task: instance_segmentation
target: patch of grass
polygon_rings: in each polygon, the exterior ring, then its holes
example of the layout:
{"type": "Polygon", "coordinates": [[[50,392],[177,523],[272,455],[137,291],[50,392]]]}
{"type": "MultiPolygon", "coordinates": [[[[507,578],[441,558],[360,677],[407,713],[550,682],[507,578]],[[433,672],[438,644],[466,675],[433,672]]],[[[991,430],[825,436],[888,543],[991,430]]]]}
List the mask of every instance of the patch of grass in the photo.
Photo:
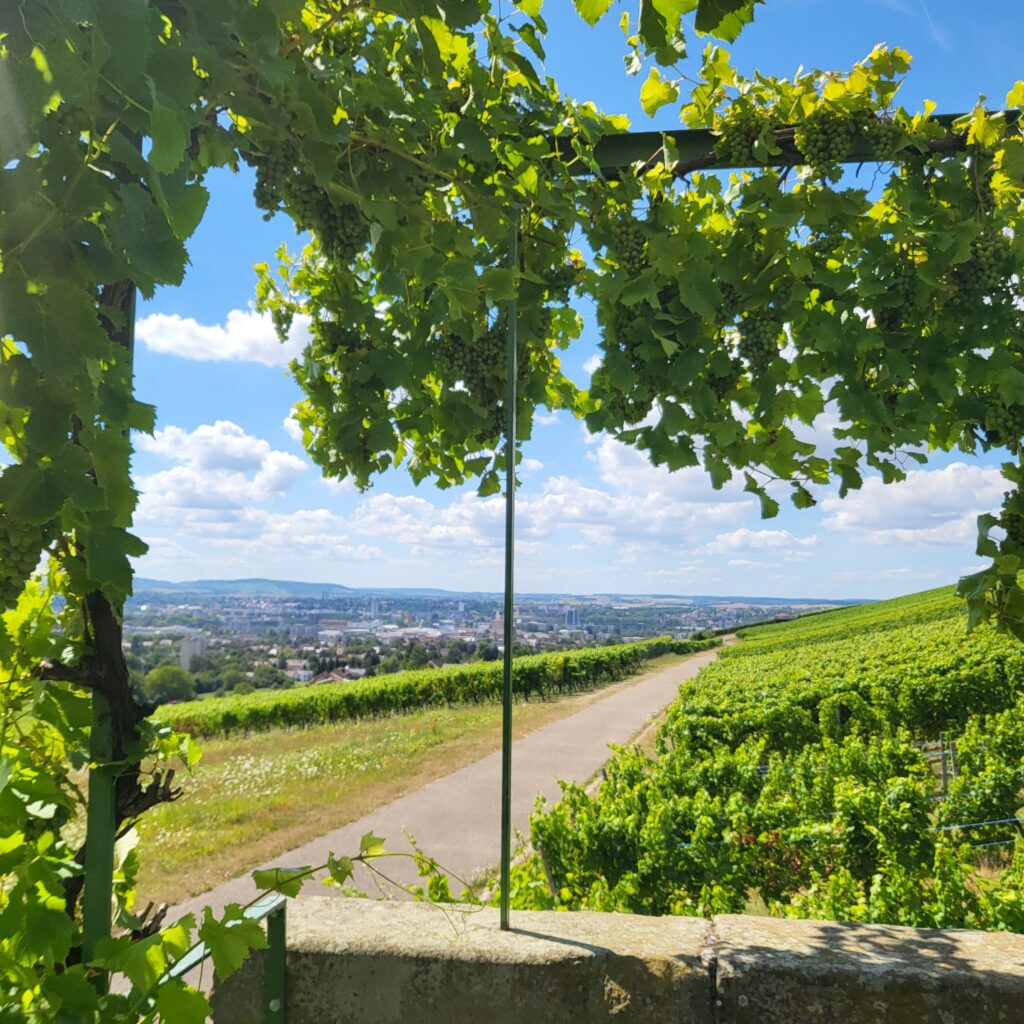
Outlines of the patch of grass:
{"type": "MultiPolygon", "coordinates": [[[[182,780],[182,798],[145,814],[139,828],[143,855],[139,883],[139,900],[174,903],[207,890],[263,862],[363,816],[382,805],[482,757],[500,746],[501,706],[492,704],[431,709],[381,719],[339,723],[302,730],[283,730],[202,742],[203,758],[191,777],[182,780]]],[[[599,690],[553,700],[516,703],[513,735],[520,737],[665,668],[685,661],[688,656],[666,655],[651,661],[644,673],[599,690]]]]}

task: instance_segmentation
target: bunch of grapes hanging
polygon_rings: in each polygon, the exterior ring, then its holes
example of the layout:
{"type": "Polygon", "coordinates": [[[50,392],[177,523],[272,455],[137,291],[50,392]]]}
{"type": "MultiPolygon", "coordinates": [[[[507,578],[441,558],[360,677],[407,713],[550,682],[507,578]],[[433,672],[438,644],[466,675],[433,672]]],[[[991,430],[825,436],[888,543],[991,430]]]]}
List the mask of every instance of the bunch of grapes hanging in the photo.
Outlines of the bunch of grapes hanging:
{"type": "Polygon", "coordinates": [[[53,541],[55,534],[55,524],[27,524],[16,520],[9,516],[5,509],[0,509],[0,607],[9,608],[16,602],[24,587],[26,580],[37,567],[43,550],[53,541]]]}

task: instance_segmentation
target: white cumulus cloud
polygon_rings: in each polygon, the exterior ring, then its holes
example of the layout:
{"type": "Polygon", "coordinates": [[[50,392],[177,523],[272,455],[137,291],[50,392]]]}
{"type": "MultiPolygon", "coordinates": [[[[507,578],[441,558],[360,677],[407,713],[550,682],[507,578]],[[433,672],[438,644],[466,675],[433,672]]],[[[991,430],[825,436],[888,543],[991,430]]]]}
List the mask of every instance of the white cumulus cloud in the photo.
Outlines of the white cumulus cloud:
{"type": "Polygon", "coordinates": [[[136,335],[150,351],[174,355],[187,359],[202,361],[245,361],[271,366],[285,366],[300,355],[309,338],[308,318],[297,317],[284,344],[279,340],[269,316],[252,310],[233,309],[229,311],[223,324],[201,324],[196,319],[175,314],[154,313],[140,319],[136,326],[136,335]]]}
{"type": "Polygon", "coordinates": [[[828,497],[821,503],[824,527],[837,531],[857,534],[860,540],[873,544],[912,544],[957,545],[971,542],[975,535],[975,520],[979,513],[997,509],[1008,486],[998,468],[955,462],[943,468],[911,470],[904,481],[887,485],[878,477],[868,478],[860,490],[850,493],[846,498],[828,497]]]}
{"type": "Polygon", "coordinates": [[[255,437],[233,422],[223,420],[199,426],[190,432],[173,425],[158,431],[151,437],[140,435],[136,443],[141,450],[173,463],[170,468],[139,476],[138,481],[141,493],[138,516],[140,522],[176,522],[184,528],[189,521],[205,524],[206,528],[230,527],[252,511],[250,506],[284,496],[308,465],[295,455],[274,449],[266,440],[255,437]]]}
{"type": "Polygon", "coordinates": [[[796,550],[812,548],[818,544],[817,536],[798,537],[786,530],[763,529],[759,530],[742,527],[735,530],[719,534],[702,549],[708,554],[723,554],[748,550],[779,550],[783,549],[796,550]]]}

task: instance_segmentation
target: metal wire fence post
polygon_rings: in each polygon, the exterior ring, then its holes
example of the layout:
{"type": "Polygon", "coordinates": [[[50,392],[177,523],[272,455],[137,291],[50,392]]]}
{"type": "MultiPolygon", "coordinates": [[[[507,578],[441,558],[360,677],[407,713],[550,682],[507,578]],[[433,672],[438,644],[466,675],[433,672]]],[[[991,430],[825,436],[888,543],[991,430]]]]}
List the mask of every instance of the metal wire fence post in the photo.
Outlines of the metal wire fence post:
{"type": "MultiPolygon", "coordinates": [[[[505,399],[505,543],[503,689],[502,694],[501,856],[500,863],[500,929],[509,929],[509,900],[511,845],[511,775],[512,715],[512,660],[514,641],[514,529],[515,503],[517,374],[517,299],[514,294],[506,306],[507,354],[506,366],[507,376],[505,399]]],[[[508,247],[508,264],[514,275],[518,268],[519,219],[517,214],[512,214],[508,247]]]]}

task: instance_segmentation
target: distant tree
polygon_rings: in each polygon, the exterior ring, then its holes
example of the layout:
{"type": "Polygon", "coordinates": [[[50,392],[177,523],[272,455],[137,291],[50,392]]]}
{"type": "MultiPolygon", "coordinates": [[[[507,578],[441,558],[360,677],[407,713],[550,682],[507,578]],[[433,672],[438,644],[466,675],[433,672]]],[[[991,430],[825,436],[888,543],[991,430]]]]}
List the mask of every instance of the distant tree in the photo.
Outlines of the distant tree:
{"type": "Polygon", "coordinates": [[[494,643],[478,645],[478,652],[480,659],[486,662],[496,661],[501,657],[501,653],[498,647],[494,643]]]}
{"type": "Polygon", "coordinates": [[[165,665],[152,669],[143,679],[141,685],[142,692],[152,702],[161,704],[177,700],[187,700],[193,698],[197,692],[194,678],[178,666],[165,665]]]}
{"type": "Polygon", "coordinates": [[[225,691],[237,692],[237,687],[243,683],[250,683],[246,673],[236,666],[231,665],[222,670],[218,677],[219,688],[225,691]]]}
{"type": "Polygon", "coordinates": [[[425,667],[431,659],[426,648],[422,643],[413,643],[409,648],[405,658],[405,662],[408,667],[413,669],[425,667]]]}
{"type": "Polygon", "coordinates": [[[194,674],[204,673],[208,672],[214,668],[214,663],[208,655],[195,654],[191,656],[189,664],[189,671],[194,674]]]}
{"type": "Polygon", "coordinates": [[[248,679],[244,678],[232,687],[231,692],[236,695],[242,695],[254,692],[255,688],[251,682],[248,679]]]}
{"type": "Polygon", "coordinates": [[[257,689],[286,687],[292,685],[292,680],[278,668],[268,665],[260,665],[254,670],[251,680],[252,685],[257,689]]]}

